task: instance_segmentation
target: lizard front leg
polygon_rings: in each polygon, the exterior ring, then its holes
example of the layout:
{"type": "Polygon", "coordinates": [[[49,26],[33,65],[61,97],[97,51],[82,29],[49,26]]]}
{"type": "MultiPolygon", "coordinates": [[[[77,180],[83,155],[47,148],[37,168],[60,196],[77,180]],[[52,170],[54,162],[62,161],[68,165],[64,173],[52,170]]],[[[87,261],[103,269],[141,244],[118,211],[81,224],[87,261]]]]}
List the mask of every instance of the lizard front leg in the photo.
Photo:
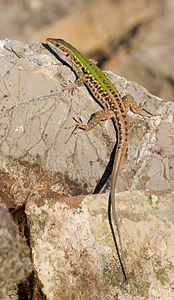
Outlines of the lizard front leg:
{"type": "Polygon", "coordinates": [[[80,77],[73,82],[69,81],[71,82],[64,82],[61,84],[63,87],[63,91],[68,90],[69,90],[71,94],[74,94],[75,90],[84,83],[85,83],[85,78],[82,74],[80,77]]]}

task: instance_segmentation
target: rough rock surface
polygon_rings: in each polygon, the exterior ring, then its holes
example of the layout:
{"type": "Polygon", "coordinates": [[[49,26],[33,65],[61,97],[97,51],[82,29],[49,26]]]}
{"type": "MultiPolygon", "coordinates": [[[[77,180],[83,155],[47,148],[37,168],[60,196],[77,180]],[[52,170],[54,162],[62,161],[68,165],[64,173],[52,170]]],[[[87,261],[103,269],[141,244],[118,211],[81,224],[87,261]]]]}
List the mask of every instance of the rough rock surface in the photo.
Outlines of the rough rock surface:
{"type": "Polygon", "coordinates": [[[18,283],[27,279],[30,274],[32,270],[32,266],[30,256],[30,250],[25,241],[22,240],[19,235],[17,226],[13,222],[11,217],[5,208],[0,204],[0,299],[7,300],[8,294],[11,294],[11,298],[8,298],[13,300],[12,293],[12,289],[15,297],[15,288],[18,283]]]}
{"type": "Polygon", "coordinates": [[[104,194],[84,197],[84,199],[72,198],[47,199],[41,204],[37,203],[37,196],[27,204],[27,212],[30,223],[32,250],[34,267],[38,274],[44,292],[50,300],[65,300],[69,299],[84,300],[104,300],[155,299],[172,300],[174,296],[173,286],[174,282],[174,201],[174,193],[159,193],[130,192],[117,194],[117,208],[121,220],[120,227],[126,259],[127,269],[129,273],[129,283],[124,282],[112,240],[107,217],[107,209],[108,195],[104,194]]]}

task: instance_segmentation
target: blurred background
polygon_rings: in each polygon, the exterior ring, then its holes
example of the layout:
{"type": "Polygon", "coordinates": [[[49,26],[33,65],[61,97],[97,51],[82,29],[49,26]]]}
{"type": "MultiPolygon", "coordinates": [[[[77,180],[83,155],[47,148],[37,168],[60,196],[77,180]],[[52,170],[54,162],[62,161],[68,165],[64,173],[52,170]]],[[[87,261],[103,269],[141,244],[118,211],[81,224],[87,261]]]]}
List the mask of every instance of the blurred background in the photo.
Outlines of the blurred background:
{"type": "Polygon", "coordinates": [[[167,100],[173,101],[174,89],[174,0],[48,0],[0,0],[0,39],[5,38],[19,40],[29,43],[39,41],[45,42],[46,37],[51,37],[62,38],[72,44],[90,58],[97,60],[99,65],[102,69],[111,71],[130,80],[134,80],[144,86],[153,94],[167,100]]]}

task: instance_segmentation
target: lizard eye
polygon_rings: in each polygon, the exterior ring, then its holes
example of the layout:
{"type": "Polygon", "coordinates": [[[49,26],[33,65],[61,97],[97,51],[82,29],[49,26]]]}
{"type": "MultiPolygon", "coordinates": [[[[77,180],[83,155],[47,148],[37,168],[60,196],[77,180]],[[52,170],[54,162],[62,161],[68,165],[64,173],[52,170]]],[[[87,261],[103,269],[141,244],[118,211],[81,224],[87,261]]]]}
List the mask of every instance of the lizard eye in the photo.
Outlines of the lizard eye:
{"type": "Polygon", "coordinates": [[[65,56],[67,57],[71,54],[68,53],[67,52],[65,56]]]}
{"type": "Polygon", "coordinates": [[[82,67],[82,71],[85,75],[86,74],[88,73],[85,67],[82,67]]]}

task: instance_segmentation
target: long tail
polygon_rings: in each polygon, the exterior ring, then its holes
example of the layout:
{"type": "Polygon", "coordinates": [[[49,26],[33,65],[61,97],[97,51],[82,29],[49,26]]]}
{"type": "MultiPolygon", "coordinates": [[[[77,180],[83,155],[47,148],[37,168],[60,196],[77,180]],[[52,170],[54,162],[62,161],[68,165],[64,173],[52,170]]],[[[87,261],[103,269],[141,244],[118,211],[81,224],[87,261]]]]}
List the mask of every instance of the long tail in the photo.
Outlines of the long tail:
{"type": "Polygon", "coordinates": [[[119,241],[120,249],[121,250],[119,253],[119,250],[115,235],[111,219],[111,215],[109,214],[110,219],[109,221],[116,249],[119,260],[121,267],[125,280],[127,280],[127,269],[126,267],[124,254],[123,250],[121,237],[119,228],[117,212],[116,213],[115,202],[116,180],[121,166],[121,164],[125,156],[127,145],[123,146],[125,147],[118,147],[118,149],[115,156],[114,161],[112,175],[112,179],[110,197],[109,201],[110,205],[110,208],[112,208],[112,214],[114,221],[115,226],[117,231],[119,241]],[[120,254],[121,251],[121,256],[120,254]]]}

